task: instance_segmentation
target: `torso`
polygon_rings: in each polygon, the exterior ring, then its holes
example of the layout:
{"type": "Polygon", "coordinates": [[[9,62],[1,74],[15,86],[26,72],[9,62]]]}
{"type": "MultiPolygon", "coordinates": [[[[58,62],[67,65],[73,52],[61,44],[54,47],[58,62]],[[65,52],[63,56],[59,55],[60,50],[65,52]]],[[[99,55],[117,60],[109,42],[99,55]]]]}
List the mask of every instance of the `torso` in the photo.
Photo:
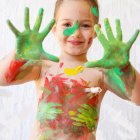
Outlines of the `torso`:
{"type": "Polygon", "coordinates": [[[58,64],[53,62],[45,62],[43,65],[39,80],[36,83],[37,88],[38,92],[38,102],[37,117],[32,135],[31,140],[94,140],[93,132],[96,130],[98,120],[100,104],[103,97],[105,91],[103,89],[102,93],[98,94],[94,94],[90,92],[85,92],[85,88],[95,87],[99,87],[103,88],[102,76],[101,72],[97,69],[86,68],[80,73],[71,76],[64,73],[65,65],[58,64]]]}

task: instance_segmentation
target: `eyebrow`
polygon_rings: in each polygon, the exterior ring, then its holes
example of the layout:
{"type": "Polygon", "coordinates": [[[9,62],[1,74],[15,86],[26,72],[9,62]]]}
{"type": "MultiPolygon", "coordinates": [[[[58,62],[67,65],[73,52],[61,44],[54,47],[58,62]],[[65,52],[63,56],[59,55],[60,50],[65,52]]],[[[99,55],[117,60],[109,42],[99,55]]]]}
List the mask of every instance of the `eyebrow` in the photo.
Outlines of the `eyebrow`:
{"type": "MultiPolygon", "coordinates": [[[[79,21],[84,21],[91,22],[91,20],[87,19],[83,19],[79,21]]],[[[63,19],[60,21],[68,20],[72,20],[70,19],[63,19]]]]}

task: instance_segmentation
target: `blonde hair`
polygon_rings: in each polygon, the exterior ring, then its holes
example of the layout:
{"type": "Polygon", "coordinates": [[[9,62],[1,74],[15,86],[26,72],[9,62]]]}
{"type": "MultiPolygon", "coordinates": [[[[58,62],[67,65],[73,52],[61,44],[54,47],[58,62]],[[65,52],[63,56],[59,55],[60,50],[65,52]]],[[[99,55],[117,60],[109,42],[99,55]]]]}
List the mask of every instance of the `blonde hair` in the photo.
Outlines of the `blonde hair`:
{"type": "MultiPolygon", "coordinates": [[[[56,18],[57,12],[59,10],[60,6],[65,0],[56,0],[56,2],[54,12],[54,18],[56,18]]],[[[99,14],[99,9],[97,0],[84,0],[86,1],[92,6],[97,8],[99,14]]],[[[96,18],[95,16],[96,22],[97,23],[98,23],[99,17],[98,15],[96,18]]]]}

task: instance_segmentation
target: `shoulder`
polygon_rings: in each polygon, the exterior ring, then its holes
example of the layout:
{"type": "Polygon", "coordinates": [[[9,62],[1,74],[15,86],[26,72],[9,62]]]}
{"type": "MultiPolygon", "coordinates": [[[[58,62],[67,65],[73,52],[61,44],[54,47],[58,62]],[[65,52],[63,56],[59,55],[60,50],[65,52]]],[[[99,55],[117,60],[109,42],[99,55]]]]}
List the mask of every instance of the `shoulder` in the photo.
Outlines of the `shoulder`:
{"type": "Polygon", "coordinates": [[[97,83],[95,84],[102,88],[103,92],[105,92],[107,90],[104,82],[104,74],[103,69],[99,68],[87,68],[87,72],[86,76],[90,78],[91,80],[92,81],[94,82],[92,83],[97,83]]]}
{"type": "Polygon", "coordinates": [[[43,60],[42,63],[42,69],[48,69],[57,65],[59,63],[48,60],[43,60]]]}
{"type": "Polygon", "coordinates": [[[90,77],[97,80],[102,80],[103,79],[103,75],[102,71],[98,68],[86,68],[86,76],[90,77]]]}
{"type": "Polygon", "coordinates": [[[56,69],[57,69],[58,64],[59,63],[48,60],[43,60],[42,63],[41,73],[44,78],[44,76],[43,75],[47,72],[51,72],[52,70],[52,72],[56,69]]]}

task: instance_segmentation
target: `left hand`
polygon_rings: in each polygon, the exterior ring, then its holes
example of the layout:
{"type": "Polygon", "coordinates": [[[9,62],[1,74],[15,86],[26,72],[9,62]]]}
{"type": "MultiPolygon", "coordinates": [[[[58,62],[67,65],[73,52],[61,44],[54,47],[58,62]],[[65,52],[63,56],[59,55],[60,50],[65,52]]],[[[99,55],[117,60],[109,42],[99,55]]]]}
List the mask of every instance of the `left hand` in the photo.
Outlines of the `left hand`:
{"type": "Polygon", "coordinates": [[[104,49],[104,54],[103,58],[97,61],[91,62],[89,62],[85,63],[85,66],[88,67],[100,67],[104,68],[109,69],[116,67],[122,68],[129,64],[129,54],[130,48],[131,48],[139,33],[139,30],[137,30],[133,36],[132,36],[128,42],[124,43],[122,40],[122,32],[120,22],[120,20],[116,20],[116,30],[117,36],[115,37],[113,33],[109,22],[108,19],[105,19],[104,21],[106,33],[107,33],[108,41],[102,32],[99,26],[100,25],[95,25],[94,28],[96,32],[98,38],[104,49]]]}

